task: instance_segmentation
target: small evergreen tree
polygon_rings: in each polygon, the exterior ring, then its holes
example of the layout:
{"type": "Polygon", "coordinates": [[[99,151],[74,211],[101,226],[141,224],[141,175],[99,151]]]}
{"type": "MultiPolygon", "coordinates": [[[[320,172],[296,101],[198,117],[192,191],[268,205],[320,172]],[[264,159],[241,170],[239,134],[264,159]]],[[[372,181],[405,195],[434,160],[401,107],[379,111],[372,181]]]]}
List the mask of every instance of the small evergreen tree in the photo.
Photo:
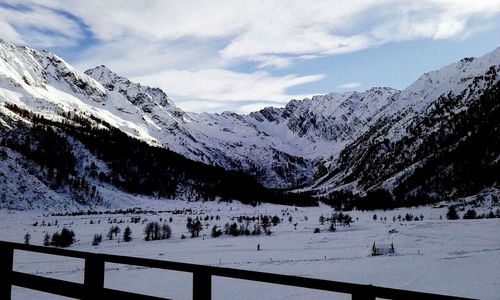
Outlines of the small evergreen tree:
{"type": "Polygon", "coordinates": [[[455,206],[450,206],[448,209],[447,215],[446,215],[448,220],[455,220],[459,219],[458,213],[457,212],[455,206]]]}
{"type": "Polygon", "coordinates": [[[44,246],[50,246],[50,238],[51,238],[49,234],[47,232],[44,236],[43,243],[44,246]]]}
{"type": "Polygon", "coordinates": [[[238,225],[236,222],[234,223],[230,226],[229,233],[230,234],[234,236],[238,236],[240,234],[240,230],[238,229],[238,225]]]}
{"type": "Polygon", "coordinates": [[[118,226],[114,226],[113,228],[112,226],[112,233],[113,233],[115,237],[121,232],[121,230],[118,226]]]}
{"type": "Polygon", "coordinates": [[[74,239],[75,235],[73,231],[68,229],[64,227],[61,231],[61,236],[60,234],[61,242],[61,247],[67,247],[74,243],[75,240],[74,239]]]}
{"type": "Polygon", "coordinates": [[[338,215],[339,214],[336,213],[332,214],[332,217],[328,219],[329,223],[330,223],[329,227],[329,231],[333,232],[336,231],[336,224],[338,216],[338,215]]]}
{"type": "Polygon", "coordinates": [[[109,240],[113,240],[114,233],[113,226],[109,229],[109,230],[107,234],[108,235],[106,235],[109,240]]]}
{"type": "Polygon", "coordinates": [[[330,222],[329,231],[333,232],[336,231],[336,227],[334,222],[330,222]]]}
{"type": "Polygon", "coordinates": [[[131,234],[132,236],[132,232],[129,226],[127,226],[124,231],[123,236],[123,241],[126,242],[130,242],[132,239],[131,234]]]}
{"type": "Polygon", "coordinates": [[[30,244],[31,236],[29,232],[27,232],[24,236],[24,242],[27,246],[28,245],[30,244]]]}
{"type": "Polygon", "coordinates": [[[158,240],[159,238],[159,231],[160,231],[158,222],[150,222],[148,223],[147,223],[144,229],[145,239],[147,241],[154,240],[158,240]]]}
{"type": "Polygon", "coordinates": [[[271,233],[270,232],[269,228],[270,226],[270,220],[268,216],[263,216],[261,219],[261,224],[263,231],[267,234],[271,233]]]}
{"type": "Polygon", "coordinates": [[[166,223],[163,223],[161,227],[161,238],[164,239],[170,239],[172,235],[172,231],[170,226],[166,223]]]}

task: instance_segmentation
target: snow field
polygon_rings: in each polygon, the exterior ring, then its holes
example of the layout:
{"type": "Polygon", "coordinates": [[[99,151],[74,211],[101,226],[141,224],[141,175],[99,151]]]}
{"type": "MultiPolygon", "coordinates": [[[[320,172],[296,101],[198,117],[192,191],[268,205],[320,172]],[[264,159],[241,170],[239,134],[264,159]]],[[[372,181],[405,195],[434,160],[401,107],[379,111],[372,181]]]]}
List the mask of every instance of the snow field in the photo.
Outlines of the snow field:
{"type": "MultiPolygon", "coordinates": [[[[127,223],[132,215],[108,215],[65,217],[43,216],[43,212],[0,211],[0,239],[21,242],[26,231],[32,235],[31,244],[42,244],[44,232],[51,234],[65,226],[74,230],[78,241],[69,248],[77,250],[125,255],[302,276],[348,282],[363,283],[396,288],[485,299],[500,299],[500,219],[461,220],[449,221],[445,219],[446,209],[428,207],[369,212],[349,211],[355,222],[349,227],[337,226],[337,232],[329,232],[327,223],[320,225],[318,220],[321,213],[327,218],[333,211],[328,207],[298,208],[266,204],[255,207],[234,203],[191,203],[175,200],[152,203],[156,210],[173,210],[192,206],[192,213],[182,214],[163,213],[141,215],[141,220],[155,221],[173,219],[171,225],[174,237],[168,240],[144,242],[143,229],[145,225],[127,223]],[[270,229],[274,232],[269,236],[237,236],[224,235],[218,238],[209,237],[213,224],[223,227],[226,222],[232,223],[230,218],[242,215],[256,216],[261,214],[278,215],[284,221],[270,229]],[[202,221],[205,226],[199,238],[190,238],[186,226],[186,218],[207,215],[215,217],[213,221],[202,221]],[[396,254],[391,256],[370,256],[372,243],[381,244],[394,243],[396,254]],[[425,216],[423,221],[393,222],[392,217],[408,213],[425,216]],[[107,240],[106,234],[112,225],[121,227],[120,239],[107,240]],[[125,226],[131,226],[133,240],[126,244],[121,237],[125,226]],[[103,234],[103,241],[97,248],[90,245],[95,233],[103,234]],[[40,227],[42,221],[54,223],[57,218],[58,226],[40,227]],[[119,224],[108,224],[108,218],[124,221],[119,224]],[[321,233],[313,234],[315,227],[321,228],[321,233]],[[256,244],[261,244],[261,251],[256,250],[256,244]],[[373,214],[377,214],[377,220],[373,220],[373,214]],[[222,219],[215,221],[216,214],[222,219]],[[294,219],[289,222],[289,214],[294,219]],[[37,227],[31,225],[38,221],[37,227]],[[181,239],[183,233],[187,238],[181,239]]],[[[191,299],[191,274],[187,273],[112,264],[106,264],[105,287],[177,299],[191,299]]],[[[349,295],[329,293],[277,285],[213,277],[213,299],[254,299],[260,297],[272,299],[349,299],[349,295]]],[[[15,258],[15,270],[83,283],[83,261],[17,251],[15,258]]],[[[14,299],[55,299],[53,296],[23,289],[14,288],[14,299]]]]}

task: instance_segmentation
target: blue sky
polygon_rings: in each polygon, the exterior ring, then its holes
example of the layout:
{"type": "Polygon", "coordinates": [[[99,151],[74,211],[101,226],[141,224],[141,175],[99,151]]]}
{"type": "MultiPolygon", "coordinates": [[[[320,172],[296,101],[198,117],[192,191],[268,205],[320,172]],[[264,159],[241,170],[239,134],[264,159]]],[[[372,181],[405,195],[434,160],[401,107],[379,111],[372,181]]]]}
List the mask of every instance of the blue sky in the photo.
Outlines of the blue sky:
{"type": "Polygon", "coordinates": [[[403,90],[423,73],[469,56],[480,56],[500,46],[500,0],[429,0],[407,1],[394,0],[276,1],[269,0],[209,1],[134,1],[8,0],[0,2],[0,37],[13,43],[52,51],[82,70],[104,64],[117,73],[138,82],[162,88],[180,107],[189,111],[203,111],[218,112],[229,110],[247,112],[271,105],[282,106],[292,98],[299,99],[316,94],[357,90],[362,91],[374,86],[388,86],[403,90]]]}

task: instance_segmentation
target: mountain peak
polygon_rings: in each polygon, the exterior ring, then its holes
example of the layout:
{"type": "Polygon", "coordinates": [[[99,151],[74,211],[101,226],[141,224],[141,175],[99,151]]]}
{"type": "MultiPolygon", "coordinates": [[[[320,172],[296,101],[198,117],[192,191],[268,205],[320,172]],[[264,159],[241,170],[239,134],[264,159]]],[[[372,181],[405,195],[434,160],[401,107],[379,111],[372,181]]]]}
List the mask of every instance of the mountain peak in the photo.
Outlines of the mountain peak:
{"type": "Polygon", "coordinates": [[[86,70],[85,73],[86,74],[98,81],[109,90],[113,90],[114,85],[113,83],[119,80],[120,81],[126,84],[130,84],[131,82],[127,79],[118,75],[112,71],[104,65],[101,65],[94,68],[86,70]]]}

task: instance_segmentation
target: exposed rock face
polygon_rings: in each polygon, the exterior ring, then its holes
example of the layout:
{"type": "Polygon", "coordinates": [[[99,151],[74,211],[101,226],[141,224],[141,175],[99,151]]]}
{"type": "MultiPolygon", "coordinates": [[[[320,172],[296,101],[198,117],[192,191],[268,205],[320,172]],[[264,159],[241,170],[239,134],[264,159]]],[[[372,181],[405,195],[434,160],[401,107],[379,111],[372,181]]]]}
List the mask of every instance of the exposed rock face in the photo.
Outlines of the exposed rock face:
{"type": "MultiPolygon", "coordinates": [[[[486,100],[496,95],[500,57],[500,48],[478,59],[467,58],[438,70],[424,74],[414,83],[402,91],[384,87],[373,88],[364,92],[333,93],[302,100],[292,100],[283,108],[270,107],[245,115],[228,112],[217,114],[198,114],[184,112],[176,106],[163,90],[132,82],[101,65],[81,73],[52,53],[17,46],[0,41],[0,113],[16,120],[17,116],[5,108],[6,103],[13,104],[57,122],[70,122],[75,115],[98,123],[103,122],[128,134],[154,145],[169,149],[190,159],[232,170],[243,171],[256,177],[260,182],[269,187],[296,188],[326,194],[337,189],[349,189],[358,192],[381,188],[399,192],[403,184],[408,187],[405,193],[433,193],[432,188],[412,183],[414,187],[410,189],[408,181],[420,168],[424,168],[436,153],[450,153],[479,133],[495,129],[499,119],[494,119],[496,106],[486,100]],[[480,126],[482,121],[492,125],[488,130],[480,126]],[[489,114],[483,113],[485,106],[493,111],[489,114]],[[476,115],[483,115],[481,123],[476,115]],[[467,131],[463,124],[471,127],[467,131]]],[[[497,166],[498,147],[494,150],[475,153],[497,166]]],[[[4,130],[10,125],[0,118],[0,124],[4,130]]],[[[451,162],[440,169],[453,169],[455,165],[451,162]]],[[[491,139],[491,145],[496,145],[498,134],[491,139]]]]}

